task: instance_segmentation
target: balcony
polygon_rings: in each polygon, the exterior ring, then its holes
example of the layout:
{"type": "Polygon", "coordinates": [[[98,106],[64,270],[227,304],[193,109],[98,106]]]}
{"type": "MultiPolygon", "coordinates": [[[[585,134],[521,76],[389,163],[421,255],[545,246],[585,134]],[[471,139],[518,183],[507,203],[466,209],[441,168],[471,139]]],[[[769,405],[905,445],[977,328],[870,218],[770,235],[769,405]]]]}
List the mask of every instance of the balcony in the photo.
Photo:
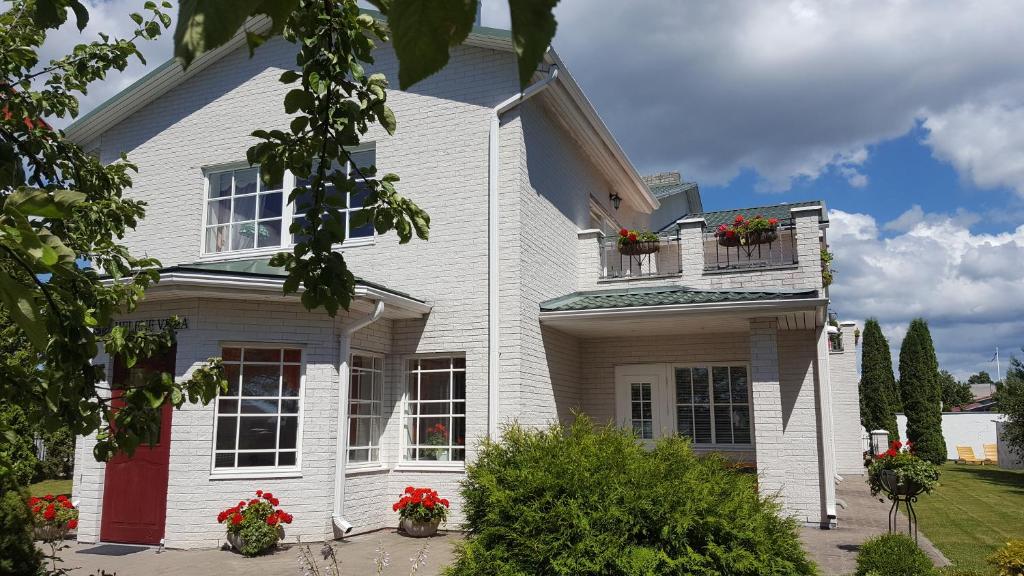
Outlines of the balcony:
{"type": "Polygon", "coordinates": [[[633,279],[675,276],[681,273],[680,238],[676,232],[660,234],[657,243],[650,243],[656,251],[644,254],[624,254],[618,249],[618,236],[607,236],[599,239],[601,280],[621,279],[633,279]]]}
{"type": "Polygon", "coordinates": [[[755,269],[790,266],[797,264],[797,243],[795,218],[787,218],[779,222],[776,236],[772,241],[761,243],[729,246],[723,245],[715,235],[715,228],[707,227],[703,233],[704,271],[708,272],[755,269]]]}

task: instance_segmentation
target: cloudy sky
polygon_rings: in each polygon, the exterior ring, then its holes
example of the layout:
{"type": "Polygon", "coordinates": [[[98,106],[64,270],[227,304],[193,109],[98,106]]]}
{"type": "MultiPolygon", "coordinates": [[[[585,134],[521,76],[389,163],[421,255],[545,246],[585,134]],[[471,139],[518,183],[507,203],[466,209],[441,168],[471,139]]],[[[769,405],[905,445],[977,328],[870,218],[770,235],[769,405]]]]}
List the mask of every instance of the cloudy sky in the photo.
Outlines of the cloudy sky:
{"type": "MultiPolygon", "coordinates": [[[[1004,358],[1024,347],[1024,51],[1019,49],[1024,12],[1009,2],[955,2],[943,0],[805,1],[562,0],[557,10],[559,29],[554,45],[641,173],[675,169],[700,185],[706,209],[823,198],[830,210],[830,239],[838,271],[832,293],[835,310],[846,319],[879,318],[895,350],[911,317],[929,319],[942,366],[962,377],[980,369],[995,370],[989,360],[998,345],[1004,358]]],[[[131,22],[122,14],[142,1],[115,0],[93,5],[91,31],[125,31],[131,22]]],[[[139,65],[92,91],[84,103],[86,110],[130,83],[144,71],[139,65]]],[[[507,28],[508,16],[502,0],[484,0],[483,25],[507,28]]],[[[144,48],[152,66],[170,57],[169,37],[144,48]]],[[[79,34],[67,30],[47,46],[54,51],[80,40],[79,34]]]]}

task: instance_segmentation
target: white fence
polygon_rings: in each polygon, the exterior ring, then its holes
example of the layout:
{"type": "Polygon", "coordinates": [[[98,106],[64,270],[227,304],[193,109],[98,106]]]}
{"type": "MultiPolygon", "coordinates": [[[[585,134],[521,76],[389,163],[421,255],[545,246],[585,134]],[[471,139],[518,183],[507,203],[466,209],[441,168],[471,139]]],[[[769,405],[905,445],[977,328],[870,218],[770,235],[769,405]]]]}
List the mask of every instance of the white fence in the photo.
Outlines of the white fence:
{"type": "MultiPolygon", "coordinates": [[[[996,422],[1005,421],[1005,415],[991,412],[986,413],[972,412],[943,412],[942,417],[942,429],[947,449],[947,458],[951,460],[957,459],[956,446],[970,446],[978,458],[984,458],[984,444],[999,444],[996,426],[996,422]]],[[[906,416],[902,414],[896,414],[897,422],[901,439],[906,440],[906,416]]],[[[1000,454],[1000,464],[1009,467],[1014,466],[1010,460],[1003,462],[1000,454]]]]}

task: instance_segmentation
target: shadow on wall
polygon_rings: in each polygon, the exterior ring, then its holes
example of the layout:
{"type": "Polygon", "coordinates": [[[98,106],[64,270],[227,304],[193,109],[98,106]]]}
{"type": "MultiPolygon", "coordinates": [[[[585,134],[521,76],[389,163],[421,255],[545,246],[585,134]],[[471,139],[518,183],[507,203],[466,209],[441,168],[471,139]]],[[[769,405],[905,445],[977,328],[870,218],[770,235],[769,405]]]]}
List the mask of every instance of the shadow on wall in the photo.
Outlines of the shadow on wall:
{"type": "Polygon", "coordinates": [[[572,411],[582,411],[582,383],[580,379],[580,344],[577,338],[551,328],[541,325],[541,334],[546,362],[547,376],[552,388],[558,420],[564,424],[570,423],[576,418],[572,411]]]}

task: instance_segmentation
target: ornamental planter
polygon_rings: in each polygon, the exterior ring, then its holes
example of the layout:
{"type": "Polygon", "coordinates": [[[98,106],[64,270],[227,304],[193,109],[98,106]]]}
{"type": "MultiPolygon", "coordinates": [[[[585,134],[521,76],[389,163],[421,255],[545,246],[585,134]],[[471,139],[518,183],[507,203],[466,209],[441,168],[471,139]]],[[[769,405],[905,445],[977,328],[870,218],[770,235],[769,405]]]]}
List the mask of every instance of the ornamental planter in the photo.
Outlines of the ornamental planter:
{"type": "MultiPolygon", "coordinates": [[[[235,551],[241,553],[245,544],[245,540],[240,533],[230,532],[226,532],[226,539],[227,541],[235,551]]],[[[278,530],[278,540],[260,552],[262,554],[276,547],[278,542],[284,538],[284,530],[279,525],[278,530]]]]}
{"type": "Polygon", "coordinates": [[[778,239],[778,234],[777,230],[766,230],[764,231],[757,231],[748,233],[744,235],[737,235],[729,236],[722,234],[717,237],[719,245],[726,247],[734,247],[742,245],[749,246],[774,242],[778,239]]]}
{"type": "Polygon", "coordinates": [[[64,527],[52,524],[44,524],[34,526],[34,539],[42,541],[57,541],[64,540],[68,534],[68,529],[64,527]]]}
{"type": "Polygon", "coordinates": [[[400,522],[400,530],[408,536],[415,538],[422,538],[434,536],[437,532],[441,519],[437,518],[428,522],[419,521],[411,518],[402,518],[400,522]]]}
{"type": "Polygon", "coordinates": [[[643,255],[655,253],[660,250],[660,241],[638,241],[636,242],[624,243],[619,245],[618,248],[621,254],[630,256],[643,255]]]}
{"type": "Polygon", "coordinates": [[[916,497],[924,491],[924,487],[916,482],[901,482],[894,470],[883,470],[879,472],[879,479],[885,492],[890,495],[905,498],[916,497]]]}

